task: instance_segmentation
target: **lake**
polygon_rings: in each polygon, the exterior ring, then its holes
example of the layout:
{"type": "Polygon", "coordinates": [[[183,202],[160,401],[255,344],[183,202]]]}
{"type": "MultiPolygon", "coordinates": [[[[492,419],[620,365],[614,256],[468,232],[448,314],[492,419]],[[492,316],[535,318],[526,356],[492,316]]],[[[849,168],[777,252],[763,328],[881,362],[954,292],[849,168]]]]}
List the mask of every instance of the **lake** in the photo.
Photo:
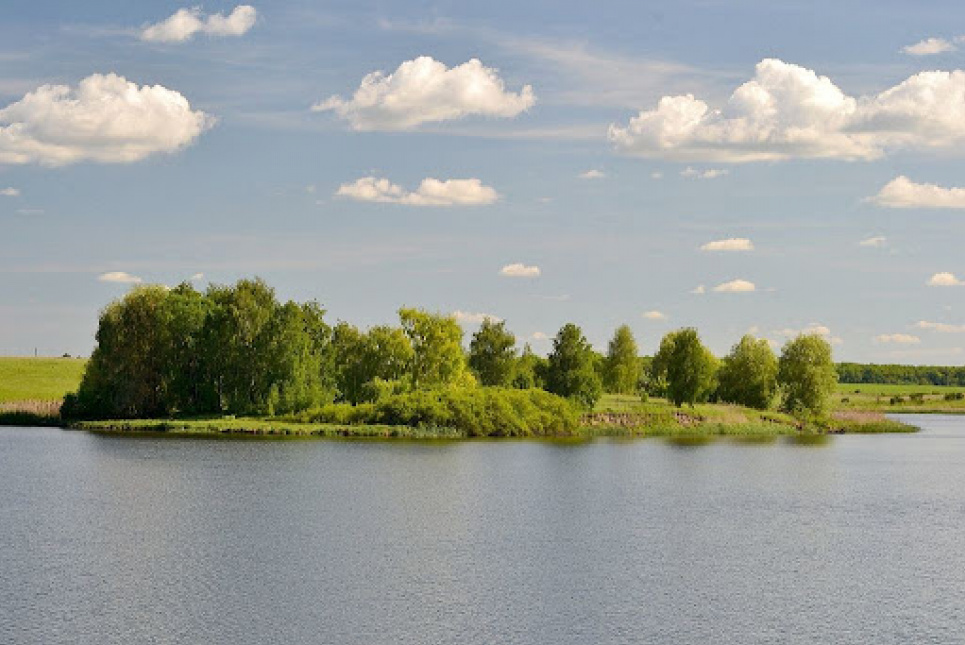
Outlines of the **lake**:
{"type": "Polygon", "coordinates": [[[225,440],[164,437],[125,437],[46,429],[0,428],[0,642],[15,644],[424,644],[837,643],[965,643],[965,417],[922,416],[910,418],[925,431],[913,435],[835,436],[800,443],[793,440],[685,442],[663,440],[398,442],[317,440],[225,440]]]}

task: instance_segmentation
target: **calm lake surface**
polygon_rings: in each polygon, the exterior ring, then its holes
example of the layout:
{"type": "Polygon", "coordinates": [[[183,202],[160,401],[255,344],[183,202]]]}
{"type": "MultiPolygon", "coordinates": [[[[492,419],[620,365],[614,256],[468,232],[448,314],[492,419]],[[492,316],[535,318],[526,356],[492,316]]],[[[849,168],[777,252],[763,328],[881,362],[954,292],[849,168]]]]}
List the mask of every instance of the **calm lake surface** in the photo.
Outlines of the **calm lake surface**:
{"type": "Polygon", "coordinates": [[[965,643],[965,417],[923,416],[912,419],[926,430],[916,435],[838,436],[812,443],[720,441],[690,445],[656,439],[578,443],[523,441],[458,442],[272,441],[118,437],[45,429],[0,428],[0,642],[7,644],[384,644],[809,643],[965,643]]]}

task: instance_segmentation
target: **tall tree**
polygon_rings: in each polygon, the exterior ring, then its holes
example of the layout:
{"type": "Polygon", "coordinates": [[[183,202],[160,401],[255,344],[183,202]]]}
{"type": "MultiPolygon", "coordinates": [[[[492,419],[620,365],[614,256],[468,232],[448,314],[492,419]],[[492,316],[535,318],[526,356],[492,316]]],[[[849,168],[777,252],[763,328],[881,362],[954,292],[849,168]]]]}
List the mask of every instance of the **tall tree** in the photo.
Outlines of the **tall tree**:
{"type": "Polygon", "coordinates": [[[777,388],[778,362],[766,339],[757,339],[751,335],[745,335],[732,349],[730,353],[723,360],[718,377],[718,395],[720,400],[760,409],[767,409],[774,399],[777,388]]]}
{"type": "Polygon", "coordinates": [[[505,328],[505,321],[496,322],[487,317],[473,336],[471,341],[468,362],[482,385],[490,386],[509,387],[513,378],[516,361],[515,336],[505,328]]]}
{"type": "Polygon", "coordinates": [[[545,375],[548,363],[547,359],[534,353],[531,347],[527,342],[524,346],[522,353],[516,361],[513,372],[512,387],[519,389],[541,388],[545,386],[545,375]]]}
{"type": "Polygon", "coordinates": [[[608,392],[622,394],[631,394],[637,391],[640,379],[640,364],[638,354],[638,348],[631,329],[626,325],[622,325],[615,332],[613,337],[609,343],[606,357],[604,361],[604,384],[608,392]]]}
{"type": "Polygon", "coordinates": [[[546,371],[546,389],[552,393],[578,401],[589,409],[598,401],[602,391],[602,384],[595,368],[595,352],[577,325],[568,323],[560,329],[553,342],[553,349],[549,356],[546,371]]]}
{"type": "Polygon", "coordinates": [[[778,367],[778,382],[783,391],[783,409],[793,413],[808,413],[818,415],[824,415],[828,413],[832,396],[837,382],[837,373],[833,363],[831,345],[823,338],[816,334],[799,335],[784,345],[778,367]]]}
{"type": "Polygon", "coordinates": [[[418,388],[427,388],[472,382],[472,378],[466,369],[466,359],[462,346],[463,331],[454,317],[430,313],[419,309],[403,308],[398,311],[403,331],[409,339],[413,349],[412,376],[414,386],[418,388]]]}
{"type": "Polygon", "coordinates": [[[701,342],[695,329],[685,328],[675,333],[666,366],[667,390],[668,397],[678,408],[684,403],[693,404],[707,400],[713,392],[716,369],[716,360],[711,353],[701,342]]]}

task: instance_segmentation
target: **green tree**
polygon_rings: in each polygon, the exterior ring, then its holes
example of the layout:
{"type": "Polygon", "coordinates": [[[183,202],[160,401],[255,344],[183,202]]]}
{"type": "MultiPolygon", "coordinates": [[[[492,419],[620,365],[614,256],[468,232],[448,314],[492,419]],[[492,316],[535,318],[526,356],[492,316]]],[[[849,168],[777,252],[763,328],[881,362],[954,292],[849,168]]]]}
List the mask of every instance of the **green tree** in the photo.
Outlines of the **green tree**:
{"type": "Polygon", "coordinates": [[[760,409],[766,409],[771,405],[777,390],[777,382],[778,362],[766,339],[757,339],[751,335],[745,335],[732,349],[728,356],[724,358],[718,375],[718,398],[723,401],[760,409]]]}
{"type": "Polygon", "coordinates": [[[784,345],[778,366],[778,382],[783,392],[783,409],[794,414],[808,413],[820,416],[827,414],[837,381],[837,373],[833,363],[831,346],[825,339],[816,334],[799,335],[784,345]]]}
{"type": "Polygon", "coordinates": [[[604,382],[607,392],[622,394],[631,394],[637,391],[640,379],[640,365],[638,355],[638,348],[630,327],[625,324],[616,330],[612,339],[609,343],[607,354],[604,360],[604,382]]]}
{"type": "Polygon", "coordinates": [[[412,345],[402,329],[386,326],[377,326],[364,333],[348,323],[340,322],[334,329],[332,342],[335,367],[336,385],[341,400],[355,404],[366,398],[368,390],[367,386],[377,379],[388,381],[397,381],[408,378],[414,356],[412,345]]]}
{"type": "Polygon", "coordinates": [[[711,353],[701,342],[695,329],[685,328],[674,333],[672,340],[668,342],[669,354],[666,358],[667,397],[679,408],[684,402],[693,405],[707,400],[713,392],[715,386],[716,360],[711,353]]]}
{"type": "Polygon", "coordinates": [[[466,358],[462,346],[463,331],[454,317],[430,313],[419,309],[404,308],[399,310],[401,325],[412,346],[413,352],[412,368],[411,372],[413,384],[416,388],[428,388],[449,385],[465,385],[474,381],[466,369],[466,358]]]}
{"type": "Polygon", "coordinates": [[[512,380],[512,387],[518,389],[541,388],[545,386],[545,375],[548,362],[546,358],[533,353],[531,346],[527,343],[524,347],[522,352],[516,361],[514,368],[512,380]]]}
{"type": "Polygon", "coordinates": [[[548,358],[546,369],[546,388],[549,392],[578,401],[587,408],[592,408],[599,399],[602,392],[602,384],[595,368],[595,352],[577,325],[568,323],[560,329],[553,342],[553,349],[548,358]]]}
{"type": "Polygon", "coordinates": [[[468,362],[481,384],[487,386],[509,387],[513,378],[516,364],[515,336],[510,332],[506,330],[504,321],[495,322],[489,318],[485,318],[480,327],[471,339],[468,362]]]}

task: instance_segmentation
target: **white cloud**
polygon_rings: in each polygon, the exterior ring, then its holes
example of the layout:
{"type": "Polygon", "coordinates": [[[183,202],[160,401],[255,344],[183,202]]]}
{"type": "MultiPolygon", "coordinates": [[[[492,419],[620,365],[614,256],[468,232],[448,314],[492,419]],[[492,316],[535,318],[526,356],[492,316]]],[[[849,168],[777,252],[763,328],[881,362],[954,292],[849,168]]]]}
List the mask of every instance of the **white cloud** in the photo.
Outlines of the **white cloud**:
{"type": "Polygon", "coordinates": [[[651,310],[646,312],[642,314],[642,317],[649,320],[666,320],[667,316],[663,312],[655,310],[651,310]]]}
{"type": "Polygon", "coordinates": [[[923,321],[916,322],[915,327],[922,329],[943,333],[965,333],[965,324],[953,324],[923,321]]]}
{"type": "Polygon", "coordinates": [[[655,171],[651,173],[651,179],[655,180],[659,180],[663,178],[663,172],[659,171],[655,171]]]}
{"type": "Polygon", "coordinates": [[[882,206],[890,208],[921,208],[944,209],[965,209],[965,188],[944,188],[934,184],[922,183],[917,183],[902,175],[889,182],[874,196],[867,200],[882,206]]]}
{"type": "Polygon", "coordinates": [[[829,327],[819,323],[811,323],[802,329],[790,328],[775,330],[775,334],[788,339],[795,338],[801,335],[816,335],[824,337],[833,345],[841,345],[844,341],[839,337],[833,336],[829,327]]]}
{"type": "Polygon", "coordinates": [[[741,279],[736,279],[731,281],[723,283],[714,287],[713,291],[723,293],[739,293],[752,292],[756,291],[756,287],[754,283],[741,279]]]}
{"type": "Polygon", "coordinates": [[[908,54],[916,56],[925,56],[939,54],[954,51],[958,48],[954,44],[942,38],[931,37],[912,45],[906,46],[902,48],[902,52],[908,54]]]}
{"type": "Polygon", "coordinates": [[[518,93],[508,92],[496,69],[485,67],[477,58],[452,68],[426,55],[403,63],[389,76],[378,70],[365,76],[352,98],[347,101],[336,95],[311,107],[313,111],[334,111],[339,117],[349,121],[353,129],[361,131],[386,130],[409,130],[424,123],[448,121],[474,115],[493,117],[514,117],[532,107],[536,100],[531,87],[527,84],[518,93]]]}
{"type": "Polygon", "coordinates": [[[549,339],[549,336],[543,332],[538,331],[531,334],[531,339],[537,341],[544,341],[549,339]]]}
{"type": "Polygon", "coordinates": [[[192,282],[199,282],[203,280],[204,278],[204,274],[199,272],[192,275],[189,279],[192,282]]]}
{"type": "Polygon", "coordinates": [[[531,278],[541,276],[541,271],[539,267],[534,265],[527,265],[520,263],[513,263],[503,266],[500,270],[499,274],[506,277],[523,278],[531,278]]]}
{"type": "Polygon", "coordinates": [[[886,344],[919,344],[921,341],[919,337],[912,335],[900,333],[896,333],[892,334],[882,334],[875,337],[874,342],[886,344]]]}
{"type": "Polygon", "coordinates": [[[725,169],[713,169],[698,170],[689,166],[681,171],[680,175],[686,178],[709,179],[715,179],[729,174],[729,171],[725,169]]]}
{"type": "Polygon", "coordinates": [[[883,236],[873,236],[860,241],[857,245],[864,247],[873,247],[877,248],[887,246],[887,238],[883,236]]]}
{"type": "Polygon", "coordinates": [[[599,170],[595,169],[591,169],[584,172],[579,175],[579,178],[584,179],[601,179],[606,177],[605,173],[599,170]]]}
{"type": "Polygon", "coordinates": [[[19,189],[11,187],[6,187],[8,188],[0,189],[0,196],[15,197],[20,196],[21,193],[19,189]]]}
{"type": "Polygon", "coordinates": [[[959,280],[953,273],[947,272],[942,272],[933,274],[926,284],[927,286],[938,287],[961,286],[965,285],[965,281],[959,280]]]}
{"type": "Polygon", "coordinates": [[[459,323],[470,324],[481,324],[484,320],[488,319],[494,322],[499,322],[503,319],[490,314],[482,313],[476,313],[457,310],[452,313],[452,315],[459,323]]]}
{"type": "Polygon", "coordinates": [[[143,282],[142,278],[130,274],[122,271],[115,271],[101,274],[98,278],[99,281],[104,282],[114,283],[137,284],[143,282]]]}
{"type": "Polygon", "coordinates": [[[703,244],[700,248],[701,251],[733,251],[737,252],[750,251],[754,250],[754,246],[751,240],[744,238],[727,238],[713,241],[703,244]]]}
{"type": "Polygon", "coordinates": [[[0,164],[18,164],[37,163],[50,166],[59,166],[86,160],[108,163],[136,162],[154,153],[172,153],[190,144],[215,121],[203,112],[192,110],[188,101],[179,93],[159,85],[140,87],[119,76],[94,74],[82,80],[75,89],[60,85],[44,85],[26,95],[19,101],[0,110],[0,164]]]}
{"type": "Polygon", "coordinates": [[[464,206],[492,204],[498,200],[500,196],[493,188],[483,185],[480,180],[475,178],[442,180],[431,178],[424,179],[415,191],[410,192],[384,178],[370,177],[362,177],[353,183],[341,185],[336,192],[336,196],[360,201],[403,204],[418,206],[464,206]]]}
{"type": "Polygon", "coordinates": [[[631,155],[687,161],[749,162],[798,158],[876,159],[895,149],[960,148],[965,137],[965,70],[920,72],[880,94],[857,98],[846,95],[830,79],[806,68],[774,59],[766,59],[757,64],[754,78],[736,89],[723,109],[714,109],[691,94],[661,97],[655,109],[640,112],[625,125],[610,125],[608,137],[618,151],[631,155]]]}
{"type": "Polygon", "coordinates": [[[696,287],[692,290],[689,292],[695,295],[702,295],[706,293],[706,289],[705,285],[701,284],[696,287]]]}
{"type": "Polygon", "coordinates": [[[140,36],[143,41],[169,43],[184,42],[191,39],[195,34],[202,33],[212,36],[240,36],[248,32],[255,24],[257,17],[256,9],[249,5],[239,5],[227,16],[221,13],[204,16],[199,7],[181,9],[163,21],[143,28],[140,36]]]}

